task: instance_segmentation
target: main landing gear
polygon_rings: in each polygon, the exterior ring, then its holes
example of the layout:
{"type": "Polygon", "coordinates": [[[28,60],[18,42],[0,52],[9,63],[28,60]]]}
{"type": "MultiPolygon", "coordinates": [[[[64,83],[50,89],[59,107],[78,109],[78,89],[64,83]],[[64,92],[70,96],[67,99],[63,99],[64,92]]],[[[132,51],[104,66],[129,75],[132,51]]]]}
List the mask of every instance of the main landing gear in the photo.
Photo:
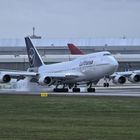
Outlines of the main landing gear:
{"type": "MultiPolygon", "coordinates": [[[[55,86],[57,87],[52,90],[55,92],[69,92],[69,89],[72,89],[72,92],[76,92],[77,93],[81,92],[81,90],[78,86],[77,88],[77,84],[72,85],[74,86],[70,85],[63,85],[63,87],[62,88],[58,88],[59,85],[55,86]],[[66,86],[68,87],[70,88],[66,88],[66,86]]],[[[91,82],[87,84],[88,88],[87,87],[87,92],[91,92],[89,93],[94,92],[95,92],[95,88],[92,88],[92,82],[91,82]]]]}
{"type": "Polygon", "coordinates": [[[54,92],[68,92],[69,90],[68,88],[64,88],[67,86],[65,85],[64,84],[62,88],[58,88],[59,85],[56,85],[56,88],[53,89],[54,92]]]}
{"type": "Polygon", "coordinates": [[[70,84],[68,85],[69,89],[72,89],[72,92],[80,92],[80,88],[77,88],[77,84],[70,84]]]}
{"type": "Polygon", "coordinates": [[[95,88],[87,88],[87,92],[95,92],[95,88]]]}
{"type": "Polygon", "coordinates": [[[80,88],[77,88],[77,84],[75,84],[73,89],[71,90],[74,92],[80,92],[81,91],[80,88]]]}
{"type": "Polygon", "coordinates": [[[92,82],[90,82],[89,84],[88,82],[89,88],[87,88],[87,92],[95,92],[95,88],[92,88],[92,82]]]}
{"type": "Polygon", "coordinates": [[[68,88],[54,88],[54,90],[52,91],[57,92],[68,92],[69,91],[68,88]]]}
{"type": "MultiPolygon", "coordinates": [[[[91,82],[87,84],[88,88],[87,87],[87,92],[95,92],[95,88],[92,88],[92,82],[91,82]]],[[[80,92],[82,90],[76,86],[78,85],[76,84],[75,84],[73,89],[71,90],[74,92],[80,92]]]]}

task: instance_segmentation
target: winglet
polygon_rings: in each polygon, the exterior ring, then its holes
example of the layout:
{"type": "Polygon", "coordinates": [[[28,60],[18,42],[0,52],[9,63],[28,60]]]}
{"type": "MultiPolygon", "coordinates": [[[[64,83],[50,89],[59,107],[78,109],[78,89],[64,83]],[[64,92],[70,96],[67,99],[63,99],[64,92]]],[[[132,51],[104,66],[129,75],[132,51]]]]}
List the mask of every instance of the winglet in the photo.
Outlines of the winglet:
{"type": "Polygon", "coordinates": [[[85,53],[83,52],[73,44],[69,43],[67,44],[71,53],[71,54],[76,55],[80,55],[85,53]]]}
{"type": "Polygon", "coordinates": [[[25,40],[27,51],[28,56],[29,60],[29,64],[31,68],[35,67],[39,67],[44,64],[42,59],[41,58],[41,57],[38,52],[37,50],[33,45],[29,37],[25,37],[25,40]]]}

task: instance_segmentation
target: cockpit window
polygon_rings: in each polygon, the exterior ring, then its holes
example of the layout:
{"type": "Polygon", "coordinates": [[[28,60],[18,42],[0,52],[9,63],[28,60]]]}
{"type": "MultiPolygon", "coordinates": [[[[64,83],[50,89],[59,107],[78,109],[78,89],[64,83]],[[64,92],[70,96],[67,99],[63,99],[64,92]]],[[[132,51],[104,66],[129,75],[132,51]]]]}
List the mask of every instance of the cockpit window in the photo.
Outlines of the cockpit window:
{"type": "Polygon", "coordinates": [[[107,53],[103,54],[103,56],[107,56],[112,55],[110,53],[107,53]]]}

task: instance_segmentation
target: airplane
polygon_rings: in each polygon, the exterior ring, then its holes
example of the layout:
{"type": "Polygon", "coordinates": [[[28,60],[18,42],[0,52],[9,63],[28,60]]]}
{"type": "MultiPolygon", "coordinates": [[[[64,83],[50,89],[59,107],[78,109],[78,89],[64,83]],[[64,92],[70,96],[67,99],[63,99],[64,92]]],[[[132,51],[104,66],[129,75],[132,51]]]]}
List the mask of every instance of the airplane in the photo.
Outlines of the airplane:
{"type": "MultiPolygon", "coordinates": [[[[116,72],[111,75],[109,75],[105,77],[104,78],[106,82],[104,83],[103,84],[104,87],[109,87],[109,82],[108,84],[107,79],[112,80],[113,83],[116,84],[122,84],[126,83],[127,80],[132,83],[135,83],[140,82],[140,70],[136,70],[132,71],[128,71],[120,72],[116,72]]],[[[73,44],[71,43],[69,43],[67,44],[70,51],[72,55],[82,55],[86,53],[83,52],[77,47],[73,44]]]]}
{"type": "Polygon", "coordinates": [[[106,76],[106,75],[110,75],[114,73],[117,69],[118,67],[118,63],[114,57],[112,56],[110,52],[105,51],[81,56],[74,60],[66,62],[64,62],[53,64],[46,65],[43,61],[37,50],[32,43],[29,37],[25,37],[25,43],[26,45],[29,62],[29,68],[25,71],[0,71],[0,82],[3,83],[7,83],[11,81],[11,79],[17,79],[17,81],[24,79],[28,77],[30,80],[30,82],[37,83],[40,85],[48,87],[50,86],[54,86],[56,87],[52,90],[55,92],[68,92],[71,87],[73,92],[80,92],[80,88],[76,87],[80,84],[85,83],[87,84],[87,92],[95,92],[95,88],[92,88],[92,84],[97,82],[100,79],[106,76]],[[62,88],[59,88],[60,84],[62,88]]]}

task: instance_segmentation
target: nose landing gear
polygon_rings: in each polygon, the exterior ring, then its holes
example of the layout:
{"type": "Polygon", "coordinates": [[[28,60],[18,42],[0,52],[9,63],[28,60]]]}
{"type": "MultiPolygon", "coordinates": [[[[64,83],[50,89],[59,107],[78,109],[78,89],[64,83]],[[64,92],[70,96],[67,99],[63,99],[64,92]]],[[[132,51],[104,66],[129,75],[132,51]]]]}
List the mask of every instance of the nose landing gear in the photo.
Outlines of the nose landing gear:
{"type": "Polygon", "coordinates": [[[109,87],[109,83],[107,82],[106,82],[102,85],[105,87],[109,87]]]}
{"type": "Polygon", "coordinates": [[[104,77],[104,81],[105,81],[103,84],[104,87],[109,87],[109,85],[108,81],[106,77],[104,77]]]}

